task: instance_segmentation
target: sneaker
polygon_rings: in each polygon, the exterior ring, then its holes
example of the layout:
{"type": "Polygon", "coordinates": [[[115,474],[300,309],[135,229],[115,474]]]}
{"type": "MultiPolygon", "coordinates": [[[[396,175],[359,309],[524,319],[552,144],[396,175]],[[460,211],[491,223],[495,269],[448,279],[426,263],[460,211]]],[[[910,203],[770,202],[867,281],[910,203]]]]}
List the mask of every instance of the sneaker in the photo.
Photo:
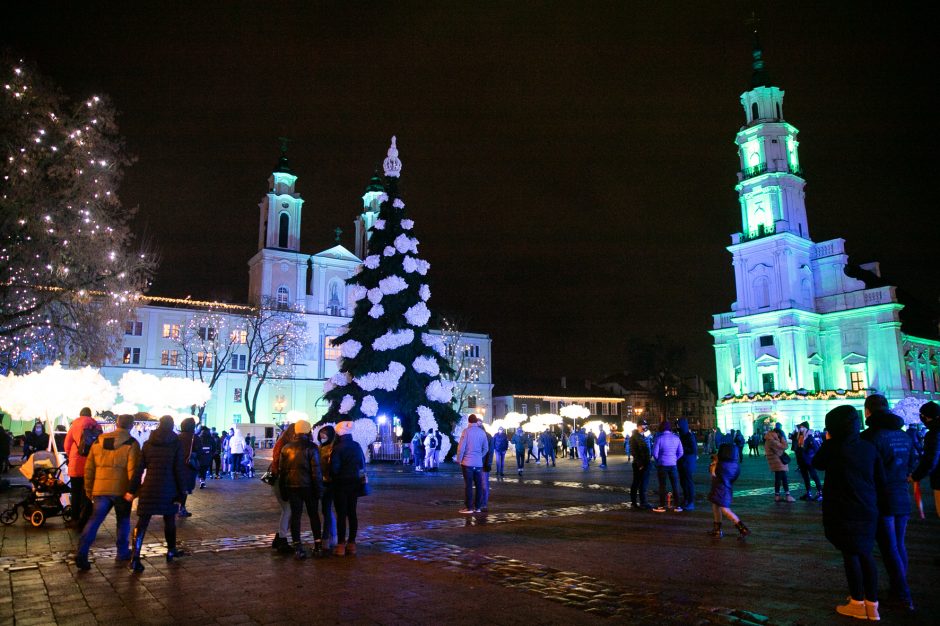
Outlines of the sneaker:
{"type": "Polygon", "coordinates": [[[871,602],[865,599],[864,603],[866,614],[866,618],[870,621],[880,621],[879,606],[879,602],[877,601],[871,602]]]}
{"type": "Polygon", "coordinates": [[[788,493],[787,495],[786,493],[785,501],[789,503],[791,503],[795,502],[795,499],[788,493]]]}
{"type": "Polygon", "coordinates": [[[479,508],[477,510],[476,508],[473,512],[478,514],[483,512],[483,510],[479,508]]]}
{"type": "Polygon", "coordinates": [[[345,553],[348,555],[355,555],[357,550],[356,543],[354,542],[348,542],[345,546],[345,553]]]}
{"type": "Polygon", "coordinates": [[[345,556],[346,552],[346,544],[338,543],[333,549],[333,556],[345,556]]]}
{"type": "Polygon", "coordinates": [[[78,569],[82,571],[88,571],[91,569],[91,565],[87,558],[77,555],[75,558],[75,564],[78,569]]]}
{"type": "Polygon", "coordinates": [[[653,512],[661,513],[666,511],[666,508],[662,506],[657,506],[659,507],[652,508],[653,512]]]}
{"type": "Polygon", "coordinates": [[[205,485],[206,486],[204,481],[200,481],[200,489],[205,489],[205,485]]]}
{"type": "Polygon", "coordinates": [[[865,601],[861,600],[856,601],[849,597],[846,605],[838,605],[836,608],[837,613],[859,619],[866,620],[868,619],[865,601]]]}
{"type": "Polygon", "coordinates": [[[467,508],[465,508],[458,511],[459,514],[463,514],[464,515],[469,514],[473,514],[475,510],[467,508]]]}

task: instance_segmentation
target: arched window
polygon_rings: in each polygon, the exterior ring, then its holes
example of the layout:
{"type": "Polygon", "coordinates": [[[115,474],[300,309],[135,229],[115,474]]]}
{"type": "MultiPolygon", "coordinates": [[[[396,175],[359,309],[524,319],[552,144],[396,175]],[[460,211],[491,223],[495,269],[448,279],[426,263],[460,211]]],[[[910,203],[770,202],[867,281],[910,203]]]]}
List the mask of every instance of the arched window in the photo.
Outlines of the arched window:
{"type": "Polygon", "coordinates": [[[278,248],[288,248],[288,238],[290,222],[290,217],[286,212],[282,212],[279,217],[278,240],[278,248]]]}
{"type": "Polygon", "coordinates": [[[755,101],[755,103],[752,103],[751,111],[752,121],[755,120],[759,119],[759,112],[758,105],[755,101]]]}
{"type": "Polygon", "coordinates": [[[765,277],[758,277],[753,284],[753,294],[755,303],[758,308],[767,308],[770,304],[770,287],[769,280],[765,277]]]}
{"type": "Polygon", "coordinates": [[[334,280],[330,282],[329,291],[329,299],[327,304],[328,310],[330,314],[336,316],[340,315],[343,304],[340,298],[341,288],[339,281],[334,280]]]}
{"type": "Polygon", "coordinates": [[[278,309],[287,309],[289,305],[289,290],[286,286],[282,286],[277,289],[276,296],[276,304],[278,309]]]}
{"type": "Polygon", "coordinates": [[[812,299],[811,294],[810,282],[807,278],[803,278],[801,282],[801,292],[802,302],[807,305],[811,304],[812,299]]]}

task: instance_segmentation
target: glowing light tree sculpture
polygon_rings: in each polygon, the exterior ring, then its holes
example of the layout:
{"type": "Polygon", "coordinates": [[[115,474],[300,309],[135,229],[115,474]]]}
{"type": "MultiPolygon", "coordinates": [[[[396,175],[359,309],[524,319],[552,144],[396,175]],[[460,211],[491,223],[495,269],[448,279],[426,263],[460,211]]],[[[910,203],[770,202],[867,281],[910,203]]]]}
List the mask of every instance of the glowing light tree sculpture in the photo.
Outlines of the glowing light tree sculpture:
{"type": "Polygon", "coordinates": [[[334,341],[342,349],[339,370],[325,385],[326,399],[331,403],[325,419],[333,422],[366,418],[374,419],[380,415],[400,418],[407,438],[414,432],[419,419],[434,419],[444,432],[448,432],[458,418],[452,406],[454,384],[441,376],[449,371],[442,337],[428,333],[430,287],[426,281],[430,263],[418,257],[418,240],[413,236],[414,222],[406,217],[405,205],[397,191],[401,168],[394,136],[384,165],[386,193],[382,194],[379,215],[371,229],[368,253],[356,275],[349,280],[356,303],[353,316],[347,330],[334,341]]]}
{"type": "Polygon", "coordinates": [[[140,291],[145,288],[155,265],[152,256],[131,250],[133,239],[128,223],[134,212],[123,207],[115,194],[124,169],[130,162],[115,126],[115,111],[105,98],[96,96],[72,104],[48,81],[32,73],[25,64],[0,57],[0,151],[0,367],[0,372],[33,370],[58,359],[67,365],[99,364],[116,349],[140,291]]]}

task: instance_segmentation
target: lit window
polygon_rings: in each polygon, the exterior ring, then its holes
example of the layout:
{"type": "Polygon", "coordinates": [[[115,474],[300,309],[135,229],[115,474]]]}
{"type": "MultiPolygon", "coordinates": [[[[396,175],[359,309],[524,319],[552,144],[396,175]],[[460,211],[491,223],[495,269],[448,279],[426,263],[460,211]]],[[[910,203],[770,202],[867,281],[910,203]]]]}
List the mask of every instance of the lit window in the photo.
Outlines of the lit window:
{"type": "Polygon", "coordinates": [[[163,324],[163,328],[162,337],[176,340],[179,339],[180,333],[180,328],[179,324],[163,324]]]}
{"type": "Polygon", "coordinates": [[[467,401],[467,407],[470,408],[476,408],[477,404],[477,400],[476,396],[468,396],[467,401]]]}
{"type": "Polygon", "coordinates": [[[863,372],[859,371],[851,371],[850,374],[850,386],[852,391],[859,391],[865,389],[865,377],[863,372]]]}
{"type": "Polygon", "coordinates": [[[277,366],[284,366],[286,363],[287,358],[286,353],[282,352],[278,352],[277,356],[275,361],[277,366]]]}
{"type": "Polygon", "coordinates": [[[926,376],[925,372],[921,369],[921,376],[922,390],[926,391],[927,389],[926,376]]]}
{"type": "Polygon", "coordinates": [[[276,305],[278,309],[287,309],[289,304],[289,291],[287,287],[282,286],[277,289],[276,296],[276,305]]]}
{"type": "Polygon", "coordinates": [[[602,402],[601,404],[600,402],[601,415],[605,415],[604,416],[608,415],[608,403],[604,402],[602,402]]]}
{"type": "Polygon", "coordinates": [[[139,364],[140,360],[140,348],[135,348],[125,347],[123,353],[123,364],[139,364]]]}
{"type": "Polygon", "coordinates": [[[178,362],[178,356],[179,354],[177,350],[163,350],[161,353],[161,365],[166,366],[177,366],[178,362]]]}
{"type": "Polygon", "coordinates": [[[526,403],[522,403],[524,404],[521,404],[521,411],[519,411],[523,414],[528,415],[528,406],[526,403]]]}
{"type": "Polygon", "coordinates": [[[324,337],[324,360],[338,360],[341,355],[341,351],[340,347],[334,344],[335,337],[324,337]]]}
{"type": "Polygon", "coordinates": [[[479,358],[479,345],[467,345],[463,347],[463,353],[464,357],[471,358],[479,358]]]}
{"type": "Polygon", "coordinates": [[[914,391],[914,373],[912,369],[908,367],[907,372],[909,384],[909,388],[914,391]]]}
{"type": "Polygon", "coordinates": [[[230,336],[233,343],[243,344],[247,344],[247,330],[233,330],[230,336]]]}
{"type": "Polygon", "coordinates": [[[213,356],[211,353],[197,352],[197,366],[200,368],[207,367],[212,367],[213,360],[213,356]]]}

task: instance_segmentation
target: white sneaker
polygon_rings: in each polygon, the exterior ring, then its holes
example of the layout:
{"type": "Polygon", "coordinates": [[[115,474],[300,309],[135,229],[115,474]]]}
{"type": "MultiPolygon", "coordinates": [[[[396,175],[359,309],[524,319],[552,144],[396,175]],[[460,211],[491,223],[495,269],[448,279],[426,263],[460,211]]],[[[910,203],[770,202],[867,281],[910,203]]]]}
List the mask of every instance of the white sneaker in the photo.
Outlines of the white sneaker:
{"type": "Polygon", "coordinates": [[[467,515],[468,514],[473,514],[475,510],[465,508],[458,511],[459,514],[467,515]]]}
{"type": "Polygon", "coordinates": [[[666,511],[666,508],[661,506],[659,506],[652,509],[654,512],[661,513],[666,511]]]}

